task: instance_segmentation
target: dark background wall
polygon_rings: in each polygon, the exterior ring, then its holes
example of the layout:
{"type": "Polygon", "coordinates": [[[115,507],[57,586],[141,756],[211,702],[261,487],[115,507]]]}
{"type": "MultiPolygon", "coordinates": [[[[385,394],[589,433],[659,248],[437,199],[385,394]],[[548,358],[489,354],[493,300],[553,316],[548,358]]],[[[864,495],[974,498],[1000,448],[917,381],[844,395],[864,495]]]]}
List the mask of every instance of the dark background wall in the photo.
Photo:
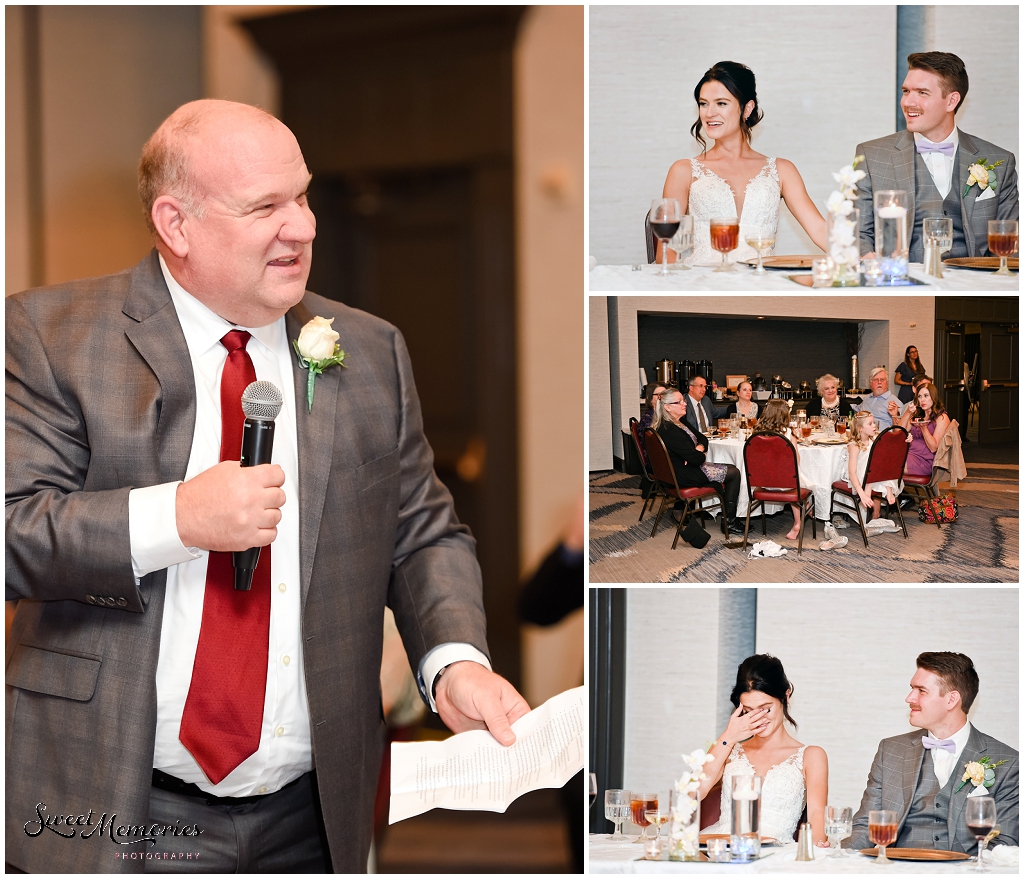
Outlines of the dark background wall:
{"type": "Polygon", "coordinates": [[[726,374],[746,374],[752,376],[759,371],[770,383],[772,374],[778,374],[796,388],[801,380],[813,382],[821,375],[830,372],[850,385],[849,358],[846,342],[849,322],[814,320],[776,320],[770,319],[650,315],[641,315],[637,317],[640,361],[651,381],[656,377],[655,363],[662,359],[678,360],[712,360],[714,380],[724,387],[726,374]]]}

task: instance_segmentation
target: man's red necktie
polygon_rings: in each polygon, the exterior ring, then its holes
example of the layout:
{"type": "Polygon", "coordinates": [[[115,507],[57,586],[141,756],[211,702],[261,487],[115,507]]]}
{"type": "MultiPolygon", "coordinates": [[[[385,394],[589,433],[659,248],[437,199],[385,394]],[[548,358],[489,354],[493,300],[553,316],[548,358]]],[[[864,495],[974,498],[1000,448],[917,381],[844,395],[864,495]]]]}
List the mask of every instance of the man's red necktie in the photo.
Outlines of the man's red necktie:
{"type": "MultiPolygon", "coordinates": [[[[270,545],[262,548],[250,591],[235,591],[231,552],[210,552],[200,633],[189,690],[178,736],[214,785],[218,783],[259,748],[262,727],[268,661],[270,606],[270,545]]],[[[235,329],[220,340],[229,352],[221,380],[222,434],[220,460],[240,461],[244,414],[241,407],[241,393],[257,376],[245,347],[251,334],[235,329]]]]}

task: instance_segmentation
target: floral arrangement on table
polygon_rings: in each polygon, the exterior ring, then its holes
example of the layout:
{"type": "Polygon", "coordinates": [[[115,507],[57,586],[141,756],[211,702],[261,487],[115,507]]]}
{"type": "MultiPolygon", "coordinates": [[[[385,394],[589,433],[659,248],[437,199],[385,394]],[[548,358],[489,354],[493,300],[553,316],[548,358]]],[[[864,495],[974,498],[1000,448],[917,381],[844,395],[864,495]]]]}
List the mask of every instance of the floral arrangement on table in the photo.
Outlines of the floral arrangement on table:
{"type": "Polygon", "coordinates": [[[1004,764],[1007,760],[1001,760],[993,763],[990,757],[986,756],[977,761],[972,761],[965,764],[965,771],[958,786],[953,792],[957,794],[969,780],[974,784],[975,790],[991,788],[995,781],[995,767],[1004,764]]]}
{"type": "Polygon", "coordinates": [[[858,284],[859,245],[858,240],[858,217],[854,203],[858,195],[857,184],[867,173],[856,168],[864,160],[864,156],[856,156],[852,164],[831,175],[840,187],[831,193],[826,202],[826,208],[829,215],[828,232],[828,258],[834,270],[834,282],[841,286],[858,284]]]}
{"type": "Polygon", "coordinates": [[[969,166],[969,175],[966,181],[962,197],[966,197],[972,185],[978,185],[980,193],[989,188],[994,195],[997,190],[997,178],[994,169],[1006,160],[1000,160],[994,163],[988,163],[986,158],[982,158],[979,162],[969,166]]]}
{"type": "Polygon", "coordinates": [[[702,767],[716,759],[702,748],[682,756],[688,770],[676,781],[671,806],[671,822],[669,856],[670,860],[697,860],[699,856],[699,828],[700,782],[707,779],[702,767]]]}

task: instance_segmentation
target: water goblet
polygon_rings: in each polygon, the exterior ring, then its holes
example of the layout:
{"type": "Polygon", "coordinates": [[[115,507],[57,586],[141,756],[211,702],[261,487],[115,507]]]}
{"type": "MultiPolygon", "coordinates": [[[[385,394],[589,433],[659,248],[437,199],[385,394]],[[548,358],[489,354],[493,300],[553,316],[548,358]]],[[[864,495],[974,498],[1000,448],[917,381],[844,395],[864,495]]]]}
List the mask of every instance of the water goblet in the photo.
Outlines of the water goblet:
{"type": "Polygon", "coordinates": [[[673,198],[659,198],[653,200],[649,216],[651,229],[662,245],[662,257],[661,266],[658,274],[667,275],[669,271],[667,257],[669,247],[668,243],[675,235],[680,227],[681,213],[678,200],[673,198]]]}
{"type": "Polygon", "coordinates": [[[993,274],[1007,276],[1011,274],[1007,266],[1007,257],[1018,251],[1018,220],[989,220],[988,225],[988,248],[994,254],[1000,257],[1000,268],[993,274]]]}
{"type": "Polygon", "coordinates": [[[732,265],[726,261],[726,254],[737,248],[739,241],[739,220],[735,217],[724,218],[719,217],[711,219],[709,224],[711,247],[722,254],[722,263],[713,271],[718,272],[734,272],[735,270],[732,265]]]}
{"type": "Polygon", "coordinates": [[[994,827],[996,820],[996,805],[994,797],[968,797],[965,807],[965,820],[968,831],[978,840],[978,845],[973,872],[989,872],[984,863],[983,852],[983,842],[990,830],[994,827]]]}
{"type": "Polygon", "coordinates": [[[893,863],[886,856],[885,849],[896,841],[898,813],[892,810],[870,810],[869,815],[869,838],[878,848],[878,854],[873,863],[880,864],[889,864],[893,863]]]}
{"type": "Polygon", "coordinates": [[[758,253],[758,263],[754,271],[760,275],[768,274],[763,265],[763,255],[775,246],[775,234],[767,229],[757,226],[752,226],[747,229],[744,236],[746,243],[758,253]]]}
{"type": "Polygon", "coordinates": [[[610,841],[626,841],[627,837],[621,832],[621,826],[624,820],[630,816],[631,791],[626,790],[610,789],[605,791],[605,818],[615,824],[614,833],[606,838],[610,841]]]}
{"type": "Polygon", "coordinates": [[[633,842],[642,844],[651,838],[648,834],[647,829],[651,823],[647,818],[645,813],[648,807],[657,808],[658,803],[657,794],[649,793],[633,793],[630,800],[630,818],[632,822],[641,828],[641,835],[633,842]]]}
{"type": "Polygon", "coordinates": [[[597,782],[597,777],[595,773],[589,773],[589,807],[593,807],[594,803],[595,803],[598,789],[597,782]]]}
{"type": "Polygon", "coordinates": [[[830,843],[831,849],[828,858],[844,858],[849,857],[841,850],[841,840],[852,836],[852,809],[848,807],[844,808],[828,806],[825,813],[825,831],[830,843]]]}
{"type": "Polygon", "coordinates": [[[672,267],[673,271],[690,270],[690,266],[686,265],[683,261],[685,254],[692,251],[693,243],[693,217],[687,214],[681,217],[679,229],[669,242],[668,246],[676,253],[676,260],[672,267]]]}

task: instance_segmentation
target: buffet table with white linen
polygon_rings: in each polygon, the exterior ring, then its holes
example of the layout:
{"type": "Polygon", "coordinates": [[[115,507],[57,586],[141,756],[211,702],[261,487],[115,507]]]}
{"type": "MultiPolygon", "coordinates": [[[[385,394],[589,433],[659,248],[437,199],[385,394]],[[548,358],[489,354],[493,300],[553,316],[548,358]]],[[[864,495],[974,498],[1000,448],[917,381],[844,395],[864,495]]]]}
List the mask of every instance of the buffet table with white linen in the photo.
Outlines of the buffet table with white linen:
{"type": "MultiPolygon", "coordinates": [[[[825,444],[813,443],[799,447],[799,467],[801,488],[812,488],[815,499],[815,519],[828,520],[832,483],[843,478],[848,468],[848,456],[846,444],[825,444]]],[[[744,439],[734,438],[721,439],[709,438],[710,446],[706,458],[713,463],[733,464],[740,472],[741,483],[737,514],[741,519],[746,517],[749,503],[746,476],[743,460],[744,439]]],[[[769,515],[782,509],[782,505],[768,504],[766,510],[769,515]]],[[[751,522],[752,533],[754,528],[754,518],[751,522]]]]}
{"type": "MultiPolygon", "coordinates": [[[[592,874],[659,873],[686,873],[690,874],[785,873],[792,875],[803,873],[851,874],[882,873],[900,874],[923,873],[934,875],[950,873],[968,873],[973,871],[974,863],[968,860],[946,861],[894,861],[889,865],[877,865],[873,858],[853,852],[847,858],[829,858],[825,849],[815,849],[815,862],[796,862],[797,846],[795,842],[782,846],[762,847],[762,857],[747,864],[722,864],[707,862],[649,861],[640,859],[643,854],[643,846],[630,842],[608,842],[606,834],[591,834],[588,843],[589,864],[588,872],[592,874]]],[[[992,873],[1018,873],[1019,866],[1000,866],[987,858],[987,865],[992,873]]]]}
{"type": "MultiPolygon", "coordinates": [[[[619,292],[636,291],[677,293],[683,291],[772,291],[792,294],[802,291],[820,293],[829,290],[840,295],[879,292],[892,292],[894,288],[868,286],[823,288],[804,287],[789,279],[789,275],[810,275],[809,270],[791,270],[771,271],[760,277],[748,266],[736,263],[734,272],[716,272],[710,267],[694,267],[688,270],[671,270],[667,276],[658,274],[660,265],[598,265],[589,272],[589,289],[593,292],[619,292]]],[[[895,288],[911,293],[962,291],[980,293],[1019,292],[1019,274],[996,277],[992,271],[944,268],[942,280],[924,273],[923,263],[911,263],[910,276],[926,284],[895,288]]]]}

